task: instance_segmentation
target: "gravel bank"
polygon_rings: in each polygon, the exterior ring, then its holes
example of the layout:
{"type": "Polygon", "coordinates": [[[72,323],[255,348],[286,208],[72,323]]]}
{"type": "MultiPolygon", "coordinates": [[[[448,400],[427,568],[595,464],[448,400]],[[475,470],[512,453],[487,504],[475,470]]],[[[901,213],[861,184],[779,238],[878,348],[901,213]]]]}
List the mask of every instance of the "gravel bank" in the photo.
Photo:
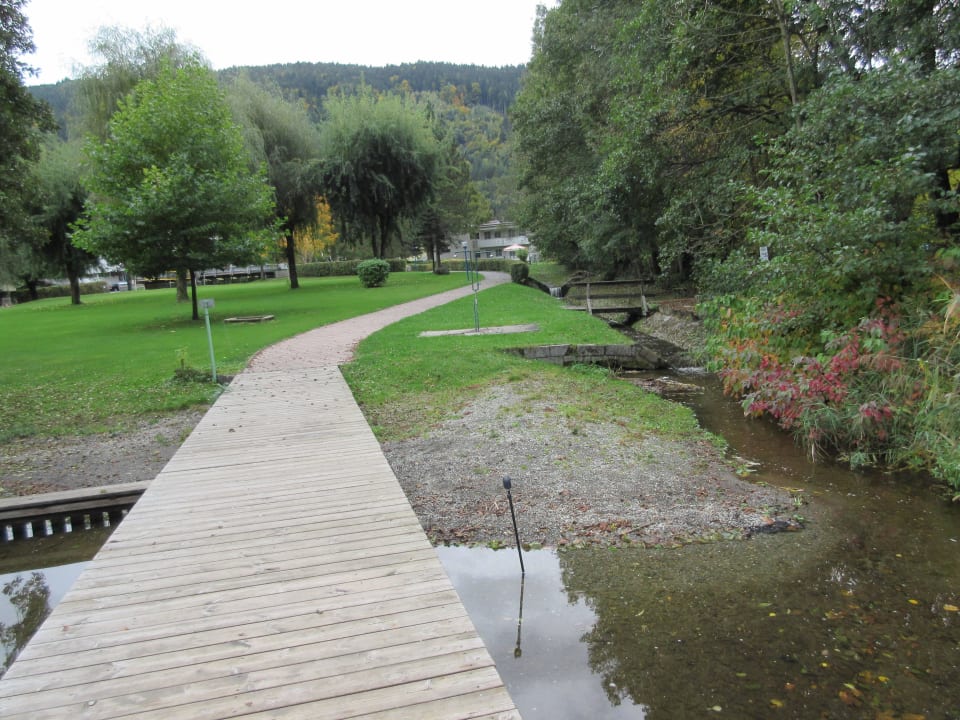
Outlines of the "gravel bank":
{"type": "Polygon", "coordinates": [[[745,482],[733,474],[716,448],[708,443],[679,442],[650,436],[637,440],[615,424],[570,424],[546,402],[529,400],[532,388],[494,387],[427,436],[383,445],[384,451],[424,527],[435,543],[513,543],[513,532],[502,477],[511,476],[522,542],[556,546],[575,544],[618,544],[671,545],[700,540],[742,538],[779,520],[781,528],[792,504],[786,492],[745,482]]]}

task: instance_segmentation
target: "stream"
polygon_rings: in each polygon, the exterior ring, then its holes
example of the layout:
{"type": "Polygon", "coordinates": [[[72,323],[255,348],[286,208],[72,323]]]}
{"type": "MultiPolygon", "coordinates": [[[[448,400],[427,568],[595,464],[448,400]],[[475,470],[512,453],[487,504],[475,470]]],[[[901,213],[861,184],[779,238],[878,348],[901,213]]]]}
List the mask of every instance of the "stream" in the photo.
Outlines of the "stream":
{"type": "Polygon", "coordinates": [[[803,490],[810,502],[797,509],[808,521],[803,531],[665,550],[642,549],[539,551],[525,553],[526,573],[522,585],[516,551],[438,547],[439,554],[525,720],[632,718],[671,720],[686,718],[868,718],[872,720],[957,720],[960,711],[960,514],[919,478],[853,472],[834,463],[811,464],[792,440],[766,422],[744,419],[738,405],[723,396],[715,377],[697,374],[668,378],[668,397],[692,406],[705,428],[728,439],[732,452],[754,467],[752,480],[803,490]]]}

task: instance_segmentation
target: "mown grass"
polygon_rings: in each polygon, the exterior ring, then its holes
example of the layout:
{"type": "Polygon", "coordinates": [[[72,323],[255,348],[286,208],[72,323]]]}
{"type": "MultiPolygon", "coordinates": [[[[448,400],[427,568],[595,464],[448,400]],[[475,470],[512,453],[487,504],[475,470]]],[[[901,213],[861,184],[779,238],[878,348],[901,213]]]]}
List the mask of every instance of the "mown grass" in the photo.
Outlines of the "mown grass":
{"type": "MultiPolygon", "coordinates": [[[[189,304],[176,304],[173,290],[84,296],[84,305],[72,307],[66,297],[40,301],[0,311],[3,358],[0,368],[0,443],[18,437],[100,432],[123,428],[132,419],[209,403],[220,389],[212,383],[176,382],[174,372],[181,364],[209,371],[209,354],[203,321],[191,321],[189,304]]],[[[464,285],[463,274],[440,276],[427,273],[392,274],[384,288],[363,289],[356,277],[302,279],[300,290],[290,291],[285,280],[200,288],[200,297],[215,299],[211,320],[218,372],[229,375],[241,370],[254,352],[282,339],[319,326],[464,285]],[[226,317],[275,314],[275,321],[259,324],[224,324],[226,317]]]]}
{"type": "Polygon", "coordinates": [[[356,360],[342,369],[375,432],[382,441],[396,440],[420,435],[496,383],[518,383],[528,398],[548,397],[562,416],[586,422],[614,422],[639,435],[648,432],[683,438],[700,432],[695,418],[687,408],[652,395],[600,368],[561,368],[504,352],[508,348],[545,344],[624,343],[624,338],[599,319],[565,310],[557,301],[536,290],[512,284],[492,288],[479,294],[480,318],[482,327],[535,323],[541,328],[535,333],[500,335],[419,337],[422,331],[473,327],[472,298],[463,299],[406,319],[375,333],[360,344],[356,360]]]}

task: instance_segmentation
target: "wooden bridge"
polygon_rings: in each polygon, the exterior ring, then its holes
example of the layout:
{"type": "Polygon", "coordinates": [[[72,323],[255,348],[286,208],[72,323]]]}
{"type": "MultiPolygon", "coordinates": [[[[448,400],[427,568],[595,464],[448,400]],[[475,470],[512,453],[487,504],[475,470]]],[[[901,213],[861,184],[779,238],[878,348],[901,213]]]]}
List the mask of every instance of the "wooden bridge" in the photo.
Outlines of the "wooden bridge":
{"type": "Polygon", "coordinates": [[[618,280],[616,281],[581,281],[569,283],[562,288],[562,295],[567,301],[567,309],[587,312],[591,314],[626,314],[631,317],[628,324],[641,316],[645,317],[649,312],[647,296],[656,294],[650,281],[638,280],[618,280]]]}
{"type": "Polygon", "coordinates": [[[238,376],[137,503],[0,682],[0,716],[9,720],[56,718],[310,718],[520,719],[494,666],[337,367],[243,374],[238,376]]]}

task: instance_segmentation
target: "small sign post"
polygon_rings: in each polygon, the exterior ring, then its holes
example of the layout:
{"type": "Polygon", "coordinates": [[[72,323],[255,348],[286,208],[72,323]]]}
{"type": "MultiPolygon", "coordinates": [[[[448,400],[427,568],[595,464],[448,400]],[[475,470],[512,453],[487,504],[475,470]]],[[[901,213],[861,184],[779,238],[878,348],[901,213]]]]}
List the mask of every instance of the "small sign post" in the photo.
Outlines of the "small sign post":
{"type": "Polygon", "coordinates": [[[478,292],[480,288],[480,276],[477,262],[471,263],[470,254],[467,242],[462,243],[464,255],[465,269],[473,291],[474,307],[474,318],[475,332],[479,333],[480,329],[479,311],[478,304],[478,292]]]}
{"type": "Polygon", "coordinates": [[[217,375],[214,349],[211,330],[209,314],[209,309],[214,307],[215,303],[213,299],[201,299],[200,304],[204,311],[206,331],[208,340],[211,366],[212,379],[215,384],[217,381],[217,375]]]}

